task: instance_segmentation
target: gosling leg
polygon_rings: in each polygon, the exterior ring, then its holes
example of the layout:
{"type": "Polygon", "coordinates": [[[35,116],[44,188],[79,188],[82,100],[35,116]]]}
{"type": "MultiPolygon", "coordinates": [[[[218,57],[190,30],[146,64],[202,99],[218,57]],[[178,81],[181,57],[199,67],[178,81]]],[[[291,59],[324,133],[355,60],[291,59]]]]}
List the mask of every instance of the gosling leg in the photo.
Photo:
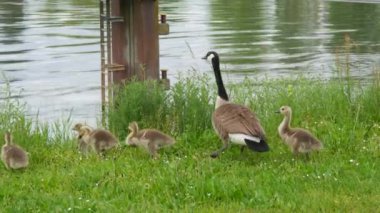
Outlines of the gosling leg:
{"type": "Polygon", "coordinates": [[[153,159],[157,159],[158,157],[157,153],[158,147],[156,143],[152,142],[151,141],[148,145],[148,150],[150,154],[153,159]]]}

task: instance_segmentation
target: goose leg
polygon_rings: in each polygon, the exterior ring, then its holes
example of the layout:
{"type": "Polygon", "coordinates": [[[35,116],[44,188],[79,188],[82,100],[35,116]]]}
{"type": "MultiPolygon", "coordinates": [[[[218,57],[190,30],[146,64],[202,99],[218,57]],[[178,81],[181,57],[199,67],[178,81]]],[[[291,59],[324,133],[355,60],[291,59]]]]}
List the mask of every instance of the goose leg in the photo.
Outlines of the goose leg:
{"type": "Polygon", "coordinates": [[[223,146],[219,149],[218,150],[213,152],[210,156],[213,158],[215,158],[219,156],[220,154],[221,153],[226,150],[229,146],[229,144],[228,140],[223,140],[223,146]]]}
{"type": "Polygon", "coordinates": [[[242,154],[245,148],[245,146],[241,146],[240,151],[242,154]]]}

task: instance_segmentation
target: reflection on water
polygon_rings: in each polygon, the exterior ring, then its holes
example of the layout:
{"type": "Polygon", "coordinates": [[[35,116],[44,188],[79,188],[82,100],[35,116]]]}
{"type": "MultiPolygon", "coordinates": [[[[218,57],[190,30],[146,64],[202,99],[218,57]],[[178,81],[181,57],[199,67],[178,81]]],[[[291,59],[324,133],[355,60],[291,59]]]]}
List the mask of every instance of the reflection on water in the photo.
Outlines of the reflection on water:
{"type": "Polygon", "coordinates": [[[231,71],[229,77],[233,80],[242,78],[247,75],[256,76],[287,76],[297,72],[322,75],[329,78],[334,75],[333,71],[337,52],[341,52],[345,35],[349,35],[355,44],[350,51],[353,75],[362,78],[370,76],[372,68],[375,63],[379,63],[379,42],[380,24],[377,20],[380,15],[380,5],[333,2],[327,2],[322,0],[308,1],[300,0],[278,1],[274,0],[238,1],[219,0],[210,2],[202,2],[202,8],[197,8],[198,3],[193,3],[189,10],[189,1],[171,2],[162,5],[162,10],[168,11],[172,34],[161,38],[161,53],[170,56],[161,58],[161,65],[175,71],[187,69],[191,66],[204,71],[210,71],[210,66],[193,59],[185,40],[197,56],[205,53],[210,48],[220,52],[224,69],[231,71]],[[198,26],[196,30],[189,26],[198,26]],[[179,37],[178,32],[184,35],[179,37]],[[197,11],[195,16],[192,11],[197,11]]]}
{"type": "Polygon", "coordinates": [[[31,114],[37,114],[45,120],[55,120],[63,115],[68,116],[73,110],[73,117],[80,120],[94,118],[99,112],[98,106],[100,97],[99,86],[99,51],[98,10],[96,1],[79,1],[83,4],[77,4],[78,1],[27,1],[1,0],[0,5],[0,71],[4,72],[11,83],[11,87],[17,96],[21,90],[21,96],[28,104],[31,114]]]}
{"type": "MultiPolygon", "coordinates": [[[[373,65],[379,63],[380,37],[380,4],[367,4],[301,0],[278,1],[274,0],[243,0],[239,1],[217,0],[213,1],[193,0],[160,0],[161,11],[168,13],[171,34],[160,37],[160,67],[169,69],[169,77],[174,81],[177,72],[195,69],[211,74],[210,65],[199,59],[211,48],[221,53],[222,69],[230,71],[227,80],[238,80],[247,75],[253,77],[270,76],[268,77],[288,76],[294,73],[309,73],[329,77],[333,76],[336,53],[342,50],[346,38],[352,45],[344,50],[349,51],[352,73],[359,78],[369,78],[373,65]]],[[[72,112],[73,120],[86,120],[94,125],[99,116],[100,95],[98,9],[98,0],[65,1],[49,0],[38,1],[18,0],[1,0],[0,5],[0,69],[8,78],[14,91],[21,91],[21,97],[29,104],[31,114],[38,113],[45,120],[53,120],[72,112]]]]}

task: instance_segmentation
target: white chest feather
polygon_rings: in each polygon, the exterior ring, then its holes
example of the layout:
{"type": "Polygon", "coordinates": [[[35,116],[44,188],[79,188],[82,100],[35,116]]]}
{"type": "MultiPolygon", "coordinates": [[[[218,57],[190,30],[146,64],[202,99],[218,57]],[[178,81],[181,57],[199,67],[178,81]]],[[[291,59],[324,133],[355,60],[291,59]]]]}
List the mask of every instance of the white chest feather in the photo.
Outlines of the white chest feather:
{"type": "Polygon", "coordinates": [[[237,133],[235,134],[227,134],[229,135],[229,139],[232,143],[242,145],[246,145],[245,139],[247,139],[258,143],[260,142],[260,138],[256,137],[243,134],[237,133]]]}
{"type": "Polygon", "coordinates": [[[215,104],[215,109],[216,109],[222,105],[226,104],[227,103],[229,102],[223,99],[218,96],[217,96],[215,104]]]}

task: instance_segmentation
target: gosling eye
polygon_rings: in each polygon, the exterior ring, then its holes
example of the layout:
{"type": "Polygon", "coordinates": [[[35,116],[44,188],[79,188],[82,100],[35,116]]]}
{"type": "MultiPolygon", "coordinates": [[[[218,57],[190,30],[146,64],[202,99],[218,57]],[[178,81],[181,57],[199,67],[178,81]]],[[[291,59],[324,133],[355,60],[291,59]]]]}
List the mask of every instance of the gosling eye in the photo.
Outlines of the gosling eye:
{"type": "Polygon", "coordinates": [[[282,109],[281,107],[281,111],[284,111],[285,110],[284,106],[282,109]]]}

